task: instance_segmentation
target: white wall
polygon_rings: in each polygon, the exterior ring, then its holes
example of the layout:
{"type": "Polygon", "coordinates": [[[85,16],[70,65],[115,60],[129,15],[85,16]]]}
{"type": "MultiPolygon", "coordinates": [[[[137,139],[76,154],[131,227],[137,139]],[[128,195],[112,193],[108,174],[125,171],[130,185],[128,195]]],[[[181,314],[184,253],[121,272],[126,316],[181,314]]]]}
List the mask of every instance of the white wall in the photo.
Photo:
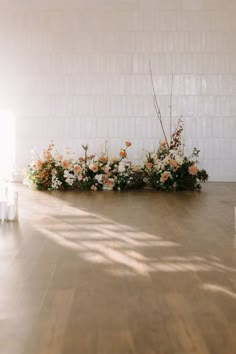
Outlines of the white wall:
{"type": "Polygon", "coordinates": [[[175,116],[183,115],[186,127],[186,143],[189,150],[193,145],[201,148],[201,165],[208,169],[212,180],[236,180],[236,0],[231,0],[0,0],[0,110],[7,110],[15,113],[17,125],[17,169],[21,168],[30,161],[30,151],[35,145],[40,152],[52,139],[61,148],[68,146],[79,153],[81,143],[88,142],[91,153],[107,138],[113,151],[119,148],[122,142],[127,139],[133,142],[131,157],[139,160],[144,154],[142,149],[153,149],[158,143],[161,133],[153,108],[148,64],[151,60],[161,107],[167,127],[168,123],[168,107],[171,73],[174,74],[173,112],[175,116]]]}

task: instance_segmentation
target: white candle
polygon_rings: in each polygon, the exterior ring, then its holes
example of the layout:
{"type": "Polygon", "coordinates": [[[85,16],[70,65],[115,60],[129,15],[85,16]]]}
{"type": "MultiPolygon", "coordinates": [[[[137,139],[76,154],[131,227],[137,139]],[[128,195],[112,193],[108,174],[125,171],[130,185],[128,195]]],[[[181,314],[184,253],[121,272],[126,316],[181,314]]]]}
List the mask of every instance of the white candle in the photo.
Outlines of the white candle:
{"type": "Polygon", "coordinates": [[[6,218],[6,201],[0,201],[0,221],[4,221],[6,218]]]}
{"type": "Polygon", "coordinates": [[[6,216],[8,221],[13,221],[17,218],[18,200],[18,193],[13,191],[9,191],[8,196],[7,210],[7,214],[6,216]]]}
{"type": "Polygon", "coordinates": [[[12,204],[10,205],[8,205],[7,212],[7,220],[10,221],[14,221],[16,218],[16,205],[12,204]]]}

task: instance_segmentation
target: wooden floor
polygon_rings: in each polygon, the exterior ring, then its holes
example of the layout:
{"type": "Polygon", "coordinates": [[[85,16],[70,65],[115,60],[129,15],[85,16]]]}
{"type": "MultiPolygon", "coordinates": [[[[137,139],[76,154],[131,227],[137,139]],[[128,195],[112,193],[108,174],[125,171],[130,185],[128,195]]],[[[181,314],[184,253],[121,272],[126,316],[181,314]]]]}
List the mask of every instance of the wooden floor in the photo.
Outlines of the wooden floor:
{"type": "Polygon", "coordinates": [[[236,239],[234,227],[234,208],[236,204],[236,183],[210,183],[203,186],[203,192],[161,193],[149,191],[127,192],[72,192],[60,193],[32,192],[19,185],[19,222],[0,224],[0,354],[7,354],[210,354],[236,354],[236,239]]]}

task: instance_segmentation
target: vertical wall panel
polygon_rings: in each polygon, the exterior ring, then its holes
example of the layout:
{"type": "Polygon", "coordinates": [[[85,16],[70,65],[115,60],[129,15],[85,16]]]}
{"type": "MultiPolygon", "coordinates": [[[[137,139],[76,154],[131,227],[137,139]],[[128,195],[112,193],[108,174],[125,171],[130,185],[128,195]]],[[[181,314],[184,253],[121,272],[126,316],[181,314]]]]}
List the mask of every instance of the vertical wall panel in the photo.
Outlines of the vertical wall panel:
{"type": "Polygon", "coordinates": [[[162,135],[153,107],[148,63],[151,62],[160,105],[167,129],[169,122],[169,98],[171,74],[174,73],[173,102],[174,120],[183,115],[186,127],[186,145],[189,150],[196,145],[202,150],[201,159],[202,165],[208,169],[211,180],[236,180],[236,23],[236,0],[46,0],[36,1],[16,0],[6,1],[0,0],[0,109],[12,112],[16,116],[17,146],[17,169],[19,170],[30,161],[30,150],[34,147],[41,149],[53,139],[60,149],[69,146],[77,152],[81,152],[81,143],[89,142],[91,151],[107,139],[112,153],[126,138],[134,142],[130,156],[138,160],[144,156],[143,148],[154,149],[162,135]]]}

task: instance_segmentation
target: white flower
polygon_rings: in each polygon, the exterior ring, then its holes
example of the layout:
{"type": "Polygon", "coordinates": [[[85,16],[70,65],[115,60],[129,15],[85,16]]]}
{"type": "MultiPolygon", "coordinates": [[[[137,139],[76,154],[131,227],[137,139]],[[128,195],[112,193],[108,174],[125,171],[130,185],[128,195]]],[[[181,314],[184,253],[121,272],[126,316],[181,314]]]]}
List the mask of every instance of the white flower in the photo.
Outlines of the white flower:
{"type": "Polygon", "coordinates": [[[67,177],[69,178],[66,178],[65,182],[69,185],[72,186],[73,185],[74,179],[67,177]]]}
{"type": "Polygon", "coordinates": [[[75,174],[70,173],[67,169],[66,171],[65,169],[64,174],[65,181],[68,185],[72,186],[74,182],[74,180],[77,178],[73,175],[75,174]]]}
{"type": "Polygon", "coordinates": [[[55,174],[52,176],[52,188],[55,190],[59,189],[60,185],[61,187],[62,182],[57,178],[55,174]]]}
{"type": "Polygon", "coordinates": [[[156,160],[157,158],[157,154],[156,153],[152,153],[151,156],[152,159],[156,160]]]}
{"type": "Polygon", "coordinates": [[[118,167],[118,172],[121,173],[125,172],[125,164],[124,163],[120,163],[118,167]]]}
{"type": "Polygon", "coordinates": [[[182,165],[183,161],[183,157],[179,156],[176,156],[175,158],[176,162],[180,165],[182,165]]]}
{"type": "Polygon", "coordinates": [[[170,157],[168,156],[166,156],[163,160],[162,162],[164,165],[168,165],[170,161],[170,157]]]}
{"type": "Polygon", "coordinates": [[[103,174],[97,174],[95,177],[95,178],[97,181],[97,182],[101,184],[103,179],[103,174]]]}

